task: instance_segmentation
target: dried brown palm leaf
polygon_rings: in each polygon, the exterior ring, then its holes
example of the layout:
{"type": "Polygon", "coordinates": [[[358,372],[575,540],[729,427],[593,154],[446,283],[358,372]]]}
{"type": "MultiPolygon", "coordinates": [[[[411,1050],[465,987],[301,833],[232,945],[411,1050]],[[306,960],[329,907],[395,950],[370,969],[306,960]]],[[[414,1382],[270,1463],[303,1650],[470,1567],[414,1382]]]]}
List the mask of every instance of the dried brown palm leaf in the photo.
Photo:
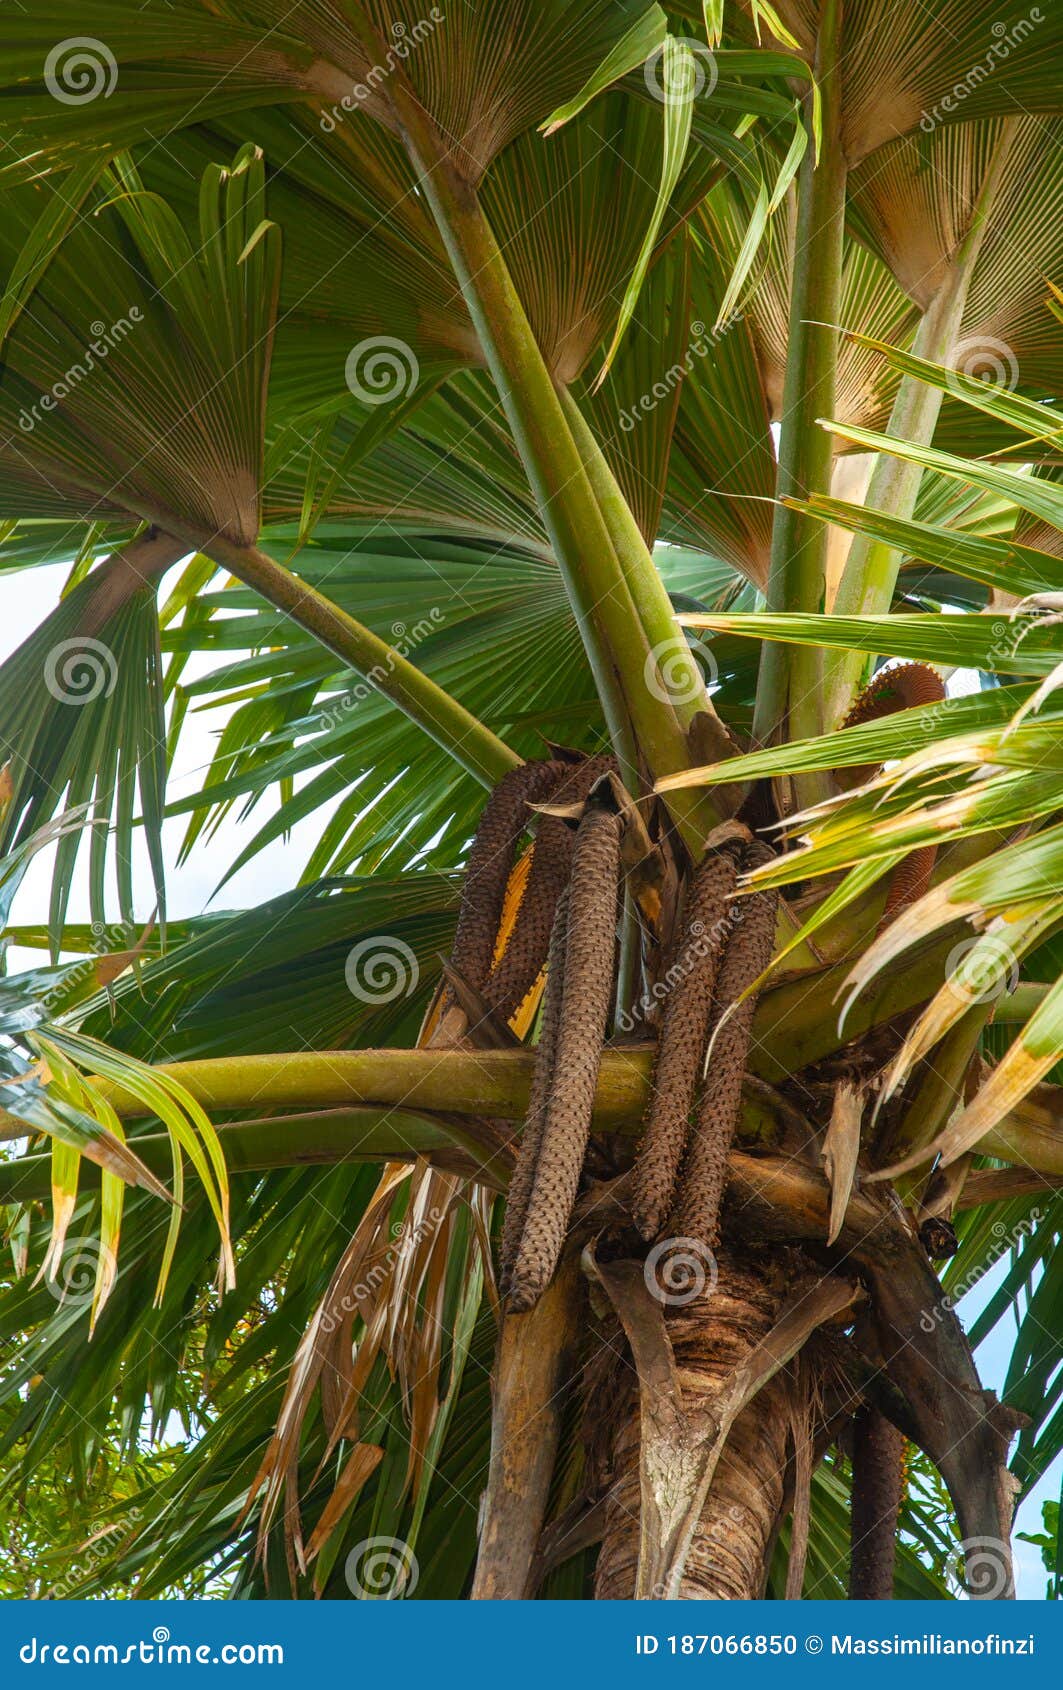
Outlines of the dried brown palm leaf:
{"type": "Polygon", "coordinates": [[[864,1091],[849,1080],[842,1080],[835,1089],[831,1118],[823,1144],[822,1157],[825,1171],[831,1187],[831,1203],[827,1242],[829,1246],[836,1241],[843,1227],[856,1174],[861,1140],[861,1129],[864,1106],[864,1091]]]}
{"type": "MultiPolygon", "coordinates": [[[[261,1555],[280,1500],[285,1497],[285,1538],[290,1572],[294,1583],[296,1571],[306,1571],[306,1561],[299,1505],[298,1468],[303,1424],[317,1388],[326,1372],[331,1380],[338,1367],[343,1369],[344,1332],[349,1333],[358,1303],[358,1293],[373,1235],[372,1226],[380,1215],[389,1213],[399,1184],[409,1175],[406,1166],[393,1164],[384,1174],[359,1229],[344,1252],[327,1291],[302,1338],[293,1361],[276,1427],[248,1493],[241,1518],[245,1518],[259,1492],[265,1491],[259,1518],[258,1550],[261,1555]]],[[[351,1378],[350,1343],[346,1343],[346,1367],[340,1377],[351,1378]]]]}

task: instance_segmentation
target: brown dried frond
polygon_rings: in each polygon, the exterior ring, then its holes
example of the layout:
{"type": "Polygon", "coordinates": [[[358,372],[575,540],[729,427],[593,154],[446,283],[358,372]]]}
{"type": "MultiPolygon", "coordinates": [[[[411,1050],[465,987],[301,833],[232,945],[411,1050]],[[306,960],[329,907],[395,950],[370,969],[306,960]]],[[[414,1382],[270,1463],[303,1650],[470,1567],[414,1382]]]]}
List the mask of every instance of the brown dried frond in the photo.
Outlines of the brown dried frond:
{"type": "MultiPolygon", "coordinates": [[[[720,1210],[727,1173],[727,1160],[737,1124],[757,994],[739,999],[768,966],[773,955],[778,893],[773,888],[743,898],[729,933],[717,975],[714,999],[714,1036],[691,1135],[681,1171],[678,1200],[667,1229],[670,1236],[694,1237],[711,1249],[718,1243],[720,1210]]],[[[773,858],[771,850],[756,840],[743,851],[742,867],[747,872],[773,858]]]]}
{"type": "Polygon", "coordinates": [[[566,1234],[586,1150],[602,1048],[613,992],[616,921],[620,860],[620,817],[593,805],[586,810],[578,829],[570,883],[563,991],[553,1073],[542,1130],[538,1164],[511,1281],[511,1308],[521,1312],[533,1306],[552,1277],[566,1234]]]}
{"type": "Polygon", "coordinates": [[[737,884],[737,844],[731,844],[705,858],[696,868],[684,897],[680,944],[675,948],[670,968],[681,972],[665,1004],[642,1146],[635,1166],[633,1211],[636,1227],[646,1240],[655,1238],[673,1201],[676,1181],[688,1133],[689,1119],[702,1064],[712,1008],[714,986],[728,928],[730,900],[737,884]]]}

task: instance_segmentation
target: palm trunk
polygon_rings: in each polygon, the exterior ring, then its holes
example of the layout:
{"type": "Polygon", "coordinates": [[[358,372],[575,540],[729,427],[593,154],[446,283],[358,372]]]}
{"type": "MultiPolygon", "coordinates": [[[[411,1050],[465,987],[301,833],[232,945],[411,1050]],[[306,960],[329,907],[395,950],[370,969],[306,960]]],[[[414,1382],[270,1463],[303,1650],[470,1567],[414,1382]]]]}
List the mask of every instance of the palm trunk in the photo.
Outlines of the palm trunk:
{"type": "MultiPolygon", "coordinates": [[[[680,1590],[681,1599],[755,1599],[762,1596],[770,1557],[783,1510],[793,1387],[791,1375],[783,1369],[737,1419],[713,1479],[689,1554],[680,1590]]],[[[688,1304],[669,1311],[667,1324],[687,1410],[709,1415],[727,1377],[772,1327],[785,1297],[786,1277],[773,1260],[720,1250],[717,1285],[688,1304]]],[[[639,1539],[639,1409],[637,1387],[633,1383],[617,1401],[611,1480],[595,1593],[598,1600],[630,1599],[634,1591],[639,1539]]]]}

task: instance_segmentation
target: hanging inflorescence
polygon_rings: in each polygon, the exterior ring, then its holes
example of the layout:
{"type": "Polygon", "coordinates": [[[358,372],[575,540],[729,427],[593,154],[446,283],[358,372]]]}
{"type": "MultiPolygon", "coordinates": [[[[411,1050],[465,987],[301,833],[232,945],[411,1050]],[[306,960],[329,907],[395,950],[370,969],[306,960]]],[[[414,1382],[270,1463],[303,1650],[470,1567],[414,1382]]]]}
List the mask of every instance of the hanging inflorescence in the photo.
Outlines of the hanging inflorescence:
{"type": "Polygon", "coordinates": [[[634,1217],[640,1233],[648,1242],[660,1236],[694,1238],[711,1250],[717,1242],[728,1155],[737,1124],[756,999],[753,987],[772,959],[777,893],[764,890],[736,900],[737,877],[771,859],[769,847],[747,837],[729,840],[707,856],[694,872],[684,905],[681,941],[692,960],[666,1004],[641,1148],[635,1171],[634,1217]]]}
{"type": "Polygon", "coordinates": [[[509,1021],[536,983],[545,960],[558,901],[571,873],[575,835],[563,820],[546,814],[539,817],[527,880],[512,931],[500,957],[495,954],[516,846],[528,827],[536,804],[570,805],[585,800],[594,783],[616,767],[614,758],[602,756],[571,762],[560,759],[527,762],[506,775],[488,798],[470,853],[451,962],[452,970],[477,991],[499,1020],[509,1021]]]}
{"type": "MultiPolygon", "coordinates": [[[[490,796],[472,850],[452,966],[498,1021],[510,1019],[547,968],[527,1117],[510,1186],[501,1243],[501,1282],[514,1312],[530,1309],[550,1282],[565,1242],[586,1157],[600,1062],[617,991],[617,933],[628,828],[641,826],[608,757],[574,762],[552,759],[513,770],[490,796]],[[517,843],[535,813],[535,841],[526,884],[506,943],[498,940],[517,843]]],[[[637,1231],[647,1243],[663,1235],[698,1238],[709,1250],[717,1243],[728,1156],[737,1124],[759,979],[772,959],[777,902],[774,890],[738,896],[740,878],[771,859],[771,850],[735,823],[687,876],[671,947],[651,1098],[633,1178],[632,1214],[637,1231]]]]}

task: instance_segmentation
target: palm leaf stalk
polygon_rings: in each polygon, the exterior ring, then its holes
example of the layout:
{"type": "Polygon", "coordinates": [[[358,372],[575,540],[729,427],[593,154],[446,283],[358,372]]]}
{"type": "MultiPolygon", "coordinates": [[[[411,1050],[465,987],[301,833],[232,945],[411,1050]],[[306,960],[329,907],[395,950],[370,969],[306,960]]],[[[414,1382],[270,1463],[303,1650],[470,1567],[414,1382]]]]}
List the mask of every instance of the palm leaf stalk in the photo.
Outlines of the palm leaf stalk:
{"type": "Polygon", "coordinates": [[[216,1576],[235,1594],[372,1595],[351,1553],[382,1534],[401,1545],[400,1595],[827,1597],[853,1595],[1011,1594],[1011,1509],[1063,1447],[1057,1362],[1060,1105],[1059,432],[1063,362],[1043,277],[1058,271],[1058,21],[1030,39],[1020,6],[912,5],[688,8],[708,43],[677,40],[658,7],[490,0],[395,31],[377,0],[274,17],[177,0],[164,21],[94,0],[84,21],[119,73],[101,102],[56,99],[61,7],[8,19],[4,227],[0,568],[73,564],[61,606],[0,671],[2,919],[45,959],[0,990],[0,1200],[10,1227],[0,1445],[17,1486],[61,1470],[114,1515],[113,1549],[77,1574],[79,1591],[197,1589],[216,1576]],[[161,912],[167,775],[187,857],[260,805],[254,833],[222,866],[228,881],[298,826],[315,830],[299,886],[248,910],[134,922],[133,841],[142,822],[161,912]],[[106,647],[104,686],[87,702],[54,695],[49,657],[69,637],[106,647]],[[190,744],[200,706],[226,712],[205,778],[178,792],[165,756],[190,744]],[[49,921],[10,924],[26,860],[56,844],[49,921]],[[1003,1405],[979,1381],[971,1348],[1017,1313],[1003,1405]],[[382,343],[402,352],[410,380],[392,401],[364,386],[351,360],[382,343]],[[959,355],[1004,335],[1016,380],[985,384],[959,355]],[[1004,1269],[966,1335],[951,1296],[1006,1253],[1004,1269]],[[79,835],[88,831],[91,923],[67,920],[79,835]],[[178,1415],[191,1448],[139,1468],[146,1435],[178,1415]],[[991,20],[1009,52],[952,110],[991,20]],[[942,698],[944,673],[977,670],[979,691],[942,698]],[[95,1252],[83,1301],[70,1267],[82,1245],[95,1252]],[[110,849],[121,920],[107,921],[110,849]]]}
{"type": "MultiPolygon", "coordinates": [[[[833,461],[832,446],[821,439],[814,423],[825,402],[833,409],[837,364],[836,324],[839,316],[847,169],[841,143],[841,4],[830,0],[819,17],[814,70],[815,84],[823,104],[823,138],[819,159],[807,148],[801,169],[794,277],[790,295],[789,350],[780,439],[777,493],[783,501],[829,491],[833,461]]],[[[780,733],[799,738],[822,730],[822,670],[816,654],[781,656],[769,645],[763,649],[754,728],[756,738],[766,744],[780,733]]],[[[813,610],[824,603],[826,575],[826,533],[785,501],[775,511],[767,595],[769,606],[813,610]]]]}
{"type": "MultiPolygon", "coordinates": [[[[634,523],[615,519],[612,533],[507,268],[475,193],[401,73],[389,79],[387,97],[447,247],[566,582],[608,719],[615,752],[629,781],[636,777],[635,745],[653,773],[668,773],[689,765],[688,729],[695,713],[716,719],[661,582],[634,523]],[[672,670],[672,690],[662,704],[646,675],[667,662],[672,670]]],[[[383,42],[357,7],[354,31],[371,63],[383,56],[383,42]]],[[[680,818],[695,851],[717,816],[709,806],[680,818]]],[[[597,453],[592,468],[609,503],[624,504],[597,453]]],[[[717,753],[727,754],[727,737],[718,728],[717,753]]]]}

